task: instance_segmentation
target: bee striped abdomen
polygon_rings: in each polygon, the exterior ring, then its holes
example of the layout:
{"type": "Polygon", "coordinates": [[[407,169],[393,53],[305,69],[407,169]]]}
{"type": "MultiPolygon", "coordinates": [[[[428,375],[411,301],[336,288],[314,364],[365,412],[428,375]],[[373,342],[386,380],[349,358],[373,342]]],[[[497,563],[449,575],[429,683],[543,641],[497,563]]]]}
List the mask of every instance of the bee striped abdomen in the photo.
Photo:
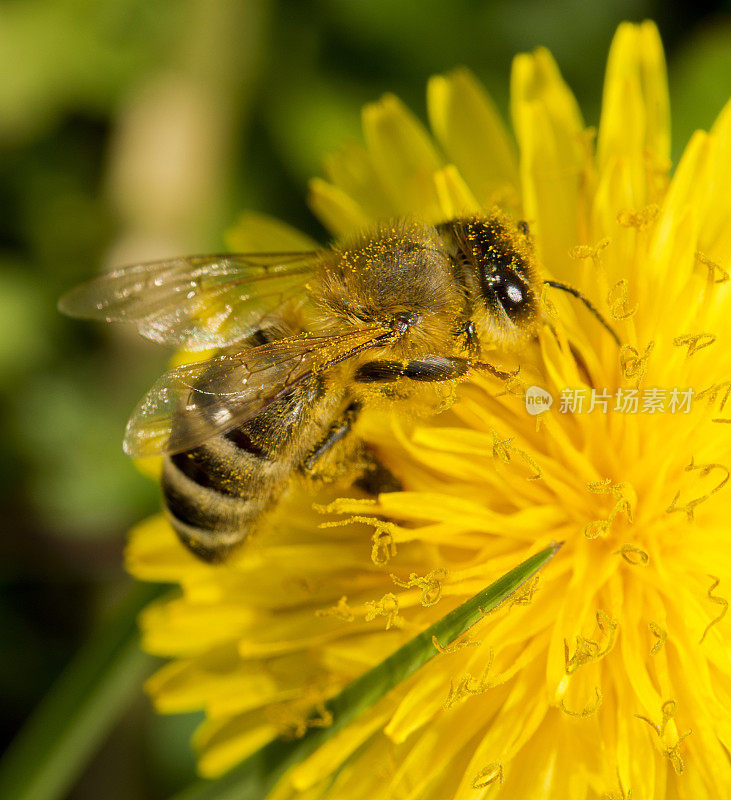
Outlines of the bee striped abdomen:
{"type": "MultiPolygon", "coordinates": [[[[254,524],[276,497],[275,489],[287,471],[287,464],[271,460],[265,450],[258,446],[245,449],[234,443],[230,433],[214,437],[202,446],[165,458],[162,484],[164,500],[170,521],[182,541],[197,555],[208,561],[219,561],[246,538],[254,524]]],[[[245,442],[246,432],[242,431],[241,439],[245,442]]]]}
{"type": "MultiPolygon", "coordinates": [[[[162,482],[163,497],[169,520],[182,542],[198,556],[209,562],[220,562],[250,535],[261,517],[277,500],[288,484],[289,476],[303,458],[303,454],[322,433],[321,415],[312,411],[327,412],[330,403],[324,400],[324,388],[320,380],[312,377],[241,425],[221,434],[216,434],[199,446],[165,457],[162,482]]],[[[185,415],[181,415],[174,423],[185,427],[185,415]]]]}

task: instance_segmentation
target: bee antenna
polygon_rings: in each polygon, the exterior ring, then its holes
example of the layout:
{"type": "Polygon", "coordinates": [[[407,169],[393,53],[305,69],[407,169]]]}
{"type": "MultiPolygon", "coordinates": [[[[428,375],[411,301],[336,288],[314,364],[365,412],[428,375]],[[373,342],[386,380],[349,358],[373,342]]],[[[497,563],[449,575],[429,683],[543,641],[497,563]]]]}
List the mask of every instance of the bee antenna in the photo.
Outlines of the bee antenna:
{"type": "Polygon", "coordinates": [[[601,313],[584,294],[571,286],[560,282],[549,280],[545,280],[544,284],[564,291],[581,301],[600,323],[610,334],[619,347],[621,342],[617,334],[613,328],[601,313]]]}

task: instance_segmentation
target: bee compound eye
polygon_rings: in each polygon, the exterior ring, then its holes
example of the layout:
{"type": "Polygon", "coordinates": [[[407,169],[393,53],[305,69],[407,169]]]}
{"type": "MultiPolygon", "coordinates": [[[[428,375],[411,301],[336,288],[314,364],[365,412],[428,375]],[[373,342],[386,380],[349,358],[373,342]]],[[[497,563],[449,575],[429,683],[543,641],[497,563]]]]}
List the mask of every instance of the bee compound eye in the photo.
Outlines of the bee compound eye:
{"type": "Polygon", "coordinates": [[[505,267],[498,267],[489,278],[490,286],[496,298],[511,321],[518,320],[529,304],[529,289],[525,281],[512,269],[505,267]]]}

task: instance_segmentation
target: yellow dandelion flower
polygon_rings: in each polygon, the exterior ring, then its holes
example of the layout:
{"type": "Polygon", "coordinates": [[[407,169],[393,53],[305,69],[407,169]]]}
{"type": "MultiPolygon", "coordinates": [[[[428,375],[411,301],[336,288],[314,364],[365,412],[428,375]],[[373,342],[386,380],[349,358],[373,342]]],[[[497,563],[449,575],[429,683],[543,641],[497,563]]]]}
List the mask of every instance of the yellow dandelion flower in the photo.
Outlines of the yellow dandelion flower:
{"type": "MultiPolygon", "coordinates": [[[[172,659],[147,686],[160,712],[206,711],[195,741],[202,775],[217,776],[273,738],[330,724],[323,701],[517,563],[555,539],[567,543],[545,572],[456,643],[443,647],[431,662],[283,776],[272,797],[383,798],[715,798],[731,796],[731,653],[728,605],[731,592],[730,510],[731,394],[731,104],[726,107],[709,133],[697,132],[671,175],[668,96],[662,47],[654,24],[621,25],[611,46],[599,130],[589,130],[551,55],[543,49],[515,59],[510,91],[515,145],[479,82],[465,69],[431,79],[427,92],[431,135],[395,96],[387,96],[363,112],[365,147],[348,147],[327,161],[325,178],[312,181],[312,206],[336,237],[381,218],[407,215],[436,221],[497,205],[529,224],[542,272],[580,289],[610,321],[622,342],[619,347],[580,303],[547,288],[545,302],[554,311],[517,377],[504,387],[477,375],[458,389],[459,399],[447,412],[425,420],[370,420],[364,434],[405,488],[370,500],[336,484],[314,497],[294,487],[261,534],[222,568],[194,560],[160,517],[132,531],[128,567],[138,578],[179,583],[182,592],[149,608],[141,619],[146,649],[172,659]]],[[[231,235],[235,248],[303,245],[299,233],[251,215],[231,235]]]]}

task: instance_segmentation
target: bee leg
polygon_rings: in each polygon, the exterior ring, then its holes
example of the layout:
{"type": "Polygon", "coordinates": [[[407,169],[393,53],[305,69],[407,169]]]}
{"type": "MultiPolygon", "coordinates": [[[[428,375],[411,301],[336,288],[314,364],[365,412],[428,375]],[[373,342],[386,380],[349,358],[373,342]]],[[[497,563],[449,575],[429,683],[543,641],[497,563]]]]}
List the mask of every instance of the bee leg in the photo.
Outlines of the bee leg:
{"type": "Polygon", "coordinates": [[[355,381],[363,383],[381,383],[394,382],[400,379],[405,378],[422,382],[437,382],[457,379],[465,375],[468,369],[466,359],[434,355],[411,361],[405,364],[397,361],[376,360],[367,362],[359,367],[354,376],[355,381]]]}
{"type": "Polygon", "coordinates": [[[361,458],[364,468],[362,474],[354,481],[354,485],[371,495],[376,496],[382,493],[401,491],[403,487],[402,483],[393,474],[377,457],[371,449],[366,447],[361,458]]]}
{"type": "MultiPolygon", "coordinates": [[[[433,355],[405,363],[393,360],[374,360],[361,365],[354,375],[355,381],[362,383],[391,383],[405,379],[421,382],[442,382],[459,379],[468,372],[468,362],[464,359],[433,355]]],[[[345,410],[344,414],[331,425],[323,439],[310,452],[301,463],[301,470],[311,478],[326,479],[327,472],[321,469],[320,462],[337,444],[346,439],[361,409],[360,403],[354,401],[345,410]]],[[[353,483],[370,494],[401,490],[402,486],[398,479],[387,469],[367,447],[362,447],[358,458],[352,459],[361,463],[361,475],[353,483]]]]}
{"type": "MultiPolygon", "coordinates": [[[[361,410],[361,404],[356,401],[347,406],[342,416],[331,425],[323,439],[315,446],[302,463],[301,469],[309,478],[323,480],[334,479],[331,470],[322,467],[322,461],[326,455],[332,453],[333,449],[350,435],[353,426],[361,410]]],[[[382,492],[397,491],[402,488],[401,484],[390,471],[378,459],[374,451],[360,442],[351,447],[347,461],[349,465],[356,465],[358,477],[353,481],[354,485],[375,496],[382,492]]],[[[343,474],[352,473],[352,469],[344,469],[343,474]]]]}
{"type": "Polygon", "coordinates": [[[408,362],[403,369],[403,376],[414,381],[427,382],[438,382],[458,379],[466,374],[468,370],[467,362],[463,359],[456,359],[435,355],[408,362]]]}
{"type": "Polygon", "coordinates": [[[480,344],[475,324],[472,320],[468,320],[459,328],[459,335],[461,335],[464,349],[472,356],[480,356],[480,344]]]}
{"type": "Polygon", "coordinates": [[[342,416],[333,422],[322,440],[310,451],[301,464],[301,469],[306,473],[312,473],[316,470],[318,463],[337,443],[342,441],[350,432],[361,410],[361,404],[354,400],[346,408],[342,416]]]}

